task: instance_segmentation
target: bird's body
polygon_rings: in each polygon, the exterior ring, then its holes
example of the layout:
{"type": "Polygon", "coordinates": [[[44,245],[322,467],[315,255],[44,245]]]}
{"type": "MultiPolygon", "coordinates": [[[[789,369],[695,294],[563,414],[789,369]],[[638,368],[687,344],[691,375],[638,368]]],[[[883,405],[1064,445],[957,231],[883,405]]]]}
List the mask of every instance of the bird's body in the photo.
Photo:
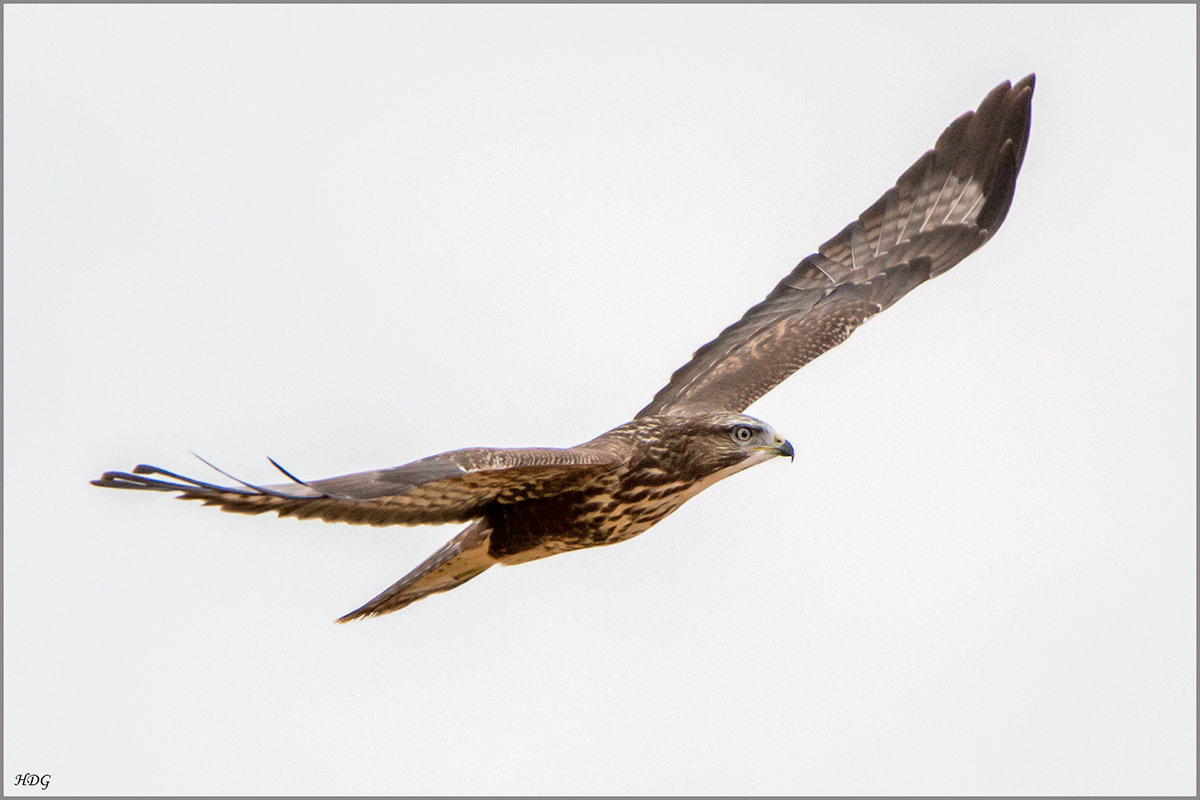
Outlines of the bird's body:
{"type": "Polygon", "coordinates": [[[562,552],[622,542],[640,534],[679,508],[683,503],[717,481],[780,454],[791,455],[791,445],[760,421],[743,415],[727,413],[714,417],[652,417],[624,424],[583,446],[601,448],[617,456],[612,470],[597,474],[586,486],[516,504],[496,504],[486,517],[493,530],[490,551],[502,564],[522,563],[562,552]],[[708,438],[731,437],[737,428],[756,430],[755,436],[761,438],[756,454],[746,458],[739,448],[669,448],[663,444],[694,441],[704,435],[708,438]]]}
{"type": "Polygon", "coordinates": [[[634,419],[574,448],[472,448],[445,453],[393,468],[304,483],[285,472],[293,483],[269,486],[219,487],[141,464],[130,473],[109,472],[93,483],[105,487],[176,492],[231,512],[288,516],[381,526],[470,522],[466,528],[403,579],[340,621],[392,612],[430,594],[454,588],[497,564],[518,564],[569,551],[623,542],[655,525],[701,491],[725,477],[779,455],[793,456],[792,446],[765,423],[740,412],[810,360],[845,340],[857,327],[927,279],[950,268],[992,236],[1008,212],[1028,137],[1033,75],[1013,86],[1006,82],[991,92],[976,112],[968,112],[949,126],[932,149],[916,162],[878,202],[789,273],[764,300],[695,354],[634,419]]]}

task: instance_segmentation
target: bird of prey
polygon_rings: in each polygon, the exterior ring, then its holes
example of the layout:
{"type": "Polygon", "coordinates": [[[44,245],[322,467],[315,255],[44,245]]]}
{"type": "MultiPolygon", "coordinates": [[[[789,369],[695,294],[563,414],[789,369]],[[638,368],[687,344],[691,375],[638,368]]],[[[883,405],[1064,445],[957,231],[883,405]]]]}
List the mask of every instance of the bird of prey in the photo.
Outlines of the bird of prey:
{"type": "Polygon", "coordinates": [[[741,412],[812,359],[844,341],[855,329],[921,283],[948,270],[994,235],[1009,210],[1030,131],[1033,74],[1014,85],[1004,82],[986,96],[976,111],[960,115],[878,201],[784,277],[767,297],[699,350],[632,420],[573,448],[460,449],[391,468],[302,482],[272,461],[291,483],[258,487],[228,476],[239,486],[216,486],[143,464],[128,472],[105,472],[95,486],[171,492],[227,511],[380,526],[468,523],[464,530],[399,581],[362,606],[340,618],[339,622],[391,613],[429,595],[458,587],[496,564],[519,564],[578,549],[618,543],[646,531],[714,482],[777,456],[794,457],[792,446],[767,423],[741,412]]]}

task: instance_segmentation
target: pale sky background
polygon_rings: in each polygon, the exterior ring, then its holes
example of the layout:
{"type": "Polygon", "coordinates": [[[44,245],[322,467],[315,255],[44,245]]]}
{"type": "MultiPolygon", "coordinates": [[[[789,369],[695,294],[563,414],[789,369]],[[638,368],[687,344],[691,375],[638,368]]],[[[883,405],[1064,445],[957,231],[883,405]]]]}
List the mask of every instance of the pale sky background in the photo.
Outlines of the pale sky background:
{"type": "Polygon", "coordinates": [[[51,773],[50,794],[797,793],[1195,794],[1196,11],[1194,7],[1062,7],[4,7],[5,773],[51,773]],[[229,515],[156,495],[97,490],[87,480],[143,462],[212,479],[188,448],[249,481],[277,481],[268,454],[305,479],[382,467],[465,446],[573,446],[629,419],[693,352],[765,295],[794,264],[854,218],[998,82],[1038,72],[1031,141],[1012,210],[999,236],[951,272],[924,286],[749,409],[791,439],[798,452],[718,484],[636,541],[490,572],[462,588],[365,624],[331,624],[424,559],[457,528],[378,529],[229,515]]]}

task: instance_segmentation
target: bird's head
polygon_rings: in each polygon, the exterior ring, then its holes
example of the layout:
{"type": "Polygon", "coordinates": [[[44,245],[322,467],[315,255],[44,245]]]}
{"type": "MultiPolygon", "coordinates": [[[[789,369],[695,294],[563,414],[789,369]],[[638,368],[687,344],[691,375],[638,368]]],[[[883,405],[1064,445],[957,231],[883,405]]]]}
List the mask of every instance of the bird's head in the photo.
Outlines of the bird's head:
{"type": "Polygon", "coordinates": [[[698,479],[714,476],[719,479],[778,456],[795,457],[792,445],[766,422],[743,414],[725,411],[712,411],[696,414],[647,417],[637,421],[644,426],[640,449],[646,458],[663,466],[669,472],[688,475],[698,479]]]}

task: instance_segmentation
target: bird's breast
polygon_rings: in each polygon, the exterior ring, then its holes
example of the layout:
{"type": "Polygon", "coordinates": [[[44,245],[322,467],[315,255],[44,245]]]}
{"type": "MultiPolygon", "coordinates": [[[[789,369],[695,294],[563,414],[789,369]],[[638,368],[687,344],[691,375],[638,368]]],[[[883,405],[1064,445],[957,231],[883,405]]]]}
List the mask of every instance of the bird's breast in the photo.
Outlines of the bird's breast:
{"type": "Polygon", "coordinates": [[[573,550],[613,544],[629,539],[645,531],[674,511],[694,493],[694,482],[672,481],[642,483],[627,481],[612,481],[589,492],[575,492],[508,505],[496,504],[491,515],[494,531],[491,537],[491,555],[505,564],[522,563],[573,550]]]}

